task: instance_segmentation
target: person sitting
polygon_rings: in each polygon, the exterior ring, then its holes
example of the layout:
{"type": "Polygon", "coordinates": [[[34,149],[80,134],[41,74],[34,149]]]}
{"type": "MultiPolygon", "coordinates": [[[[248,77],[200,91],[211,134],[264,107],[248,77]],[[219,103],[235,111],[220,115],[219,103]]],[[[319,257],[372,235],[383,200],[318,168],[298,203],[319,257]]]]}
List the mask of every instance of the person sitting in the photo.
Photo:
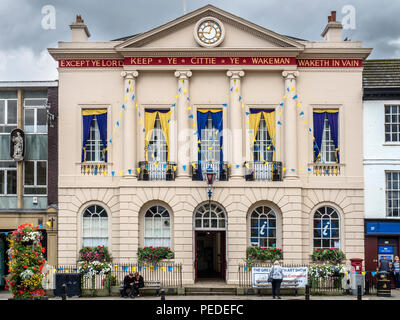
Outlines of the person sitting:
{"type": "Polygon", "coordinates": [[[139,292],[139,288],[143,288],[144,286],[144,280],[142,276],[137,272],[136,271],[134,278],[134,287],[133,285],[134,290],[137,294],[137,296],[140,296],[139,292]]]}
{"type": "Polygon", "coordinates": [[[135,281],[133,273],[129,273],[128,275],[124,277],[123,286],[123,287],[121,290],[121,297],[128,297],[126,290],[129,289],[130,289],[130,297],[133,298],[134,298],[134,289],[135,281]]]}

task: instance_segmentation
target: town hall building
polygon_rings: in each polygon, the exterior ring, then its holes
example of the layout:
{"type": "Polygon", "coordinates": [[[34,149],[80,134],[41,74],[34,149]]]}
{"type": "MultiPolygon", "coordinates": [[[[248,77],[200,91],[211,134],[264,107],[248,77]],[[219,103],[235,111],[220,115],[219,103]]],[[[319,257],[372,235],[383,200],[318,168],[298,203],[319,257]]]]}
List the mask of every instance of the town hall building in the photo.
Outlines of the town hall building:
{"type": "Polygon", "coordinates": [[[282,35],[212,6],[208,5],[146,32],[114,40],[101,42],[89,41],[89,30],[80,16],[70,25],[73,39],[48,50],[58,63],[59,95],[58,265],[75,264],[80,247],[104,245],[109,248],[115,262],[136,262],[138,249],[147,246],[167,246],[174,252],[174,261],[182,264],[183,284],[191,284],[204,278],[219,278],[230,284],[238,284],[238,266],[245,261],[247,247],[254,246],[282,249],[285,263],[308,264],[314,248],[341,248],[348,258],[364,258],[364,222],[362,124],[362,83],[363,61],[372,52],[358,41],[342,41],[342,24],[336,20],[336,12],[332,12],[320,41],[308,41],[282,35]]]}

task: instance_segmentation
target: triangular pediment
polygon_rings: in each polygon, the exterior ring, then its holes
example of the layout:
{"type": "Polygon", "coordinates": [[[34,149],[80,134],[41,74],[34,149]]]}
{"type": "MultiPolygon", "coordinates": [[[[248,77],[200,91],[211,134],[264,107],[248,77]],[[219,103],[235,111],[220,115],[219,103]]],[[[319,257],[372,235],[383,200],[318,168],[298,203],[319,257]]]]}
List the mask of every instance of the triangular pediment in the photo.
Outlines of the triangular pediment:
{"type": "Polygon", "coordinates": [[[183,48],[188,49],[201,49],[202,47],[195,41],[194,34],[194,29],[197,22],[204,17],[211,17],[216,18],[222,22],[225,28],[225,37],[222,43],[216,48],[227,49],[242,48],[253,49],[266,49],[270,48],[277,49],[303,49],[304,45],[292,38],[279,34],[224,11],[211,5],[208,5],[199,9],[151,30],[131,37],[126,39],[115,47],[118,50],[139,49],[164,49],[168,48],[175,49],[183,48]]]}

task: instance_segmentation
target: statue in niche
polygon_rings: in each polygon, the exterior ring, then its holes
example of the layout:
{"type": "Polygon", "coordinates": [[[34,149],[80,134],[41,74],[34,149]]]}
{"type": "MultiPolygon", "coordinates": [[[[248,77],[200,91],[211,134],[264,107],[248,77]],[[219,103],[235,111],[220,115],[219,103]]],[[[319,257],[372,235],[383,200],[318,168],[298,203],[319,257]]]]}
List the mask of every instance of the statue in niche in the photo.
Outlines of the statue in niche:
{"type": "Polygon", "coordinates": [[[24,132],[20,129],[16,129],[11,132],[10,155],[14,160],[15,161],[22,161],[24,158],[25,151],[24,138],[24,132]]]}

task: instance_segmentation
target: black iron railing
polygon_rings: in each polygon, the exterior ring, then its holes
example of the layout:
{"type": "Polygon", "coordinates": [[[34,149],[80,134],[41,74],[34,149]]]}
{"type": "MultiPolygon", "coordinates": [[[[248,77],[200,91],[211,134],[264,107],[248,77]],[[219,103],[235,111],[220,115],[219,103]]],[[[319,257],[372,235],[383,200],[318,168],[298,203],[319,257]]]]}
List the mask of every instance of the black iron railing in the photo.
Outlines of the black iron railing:
{"type": "Polygon", "coordinates": [[[260,162],[245,162],[243,166],[245,167],[245,177],[246,181],[283,181],[282,170],[282,162],[275,162],[277,161],[269,162],[264,162],[258,161],[260,162]]]}
{"type": "Polygon", "coordinates": [[[161,180],[171,181],[175,180],[176,174],[176,163],[172,162],[161,162],[153,161],[155,162],[145,161],[140,161],[138,166],[139,168],[138,176],[138,180],[146,181],[161,180]]]}
{"type": "MultiPolygon", "coordinates": [[[[132,263],[125,263],[111,264],[112,268],[110,273],[117,281],[117,285],[122,284],[125,276],[131,272],[133,273],[138,272],[143,276],[145,282],[148,281],[160,281],[162,287],[182,287],[182,264],[163,262],[156,265],[132,263]]],[[[78,267],[75,265],[60,265],[58,266],[50,267],[47,275],[45,279],[45,285],[46,289],[55,289],[55,283],[54,282],[55,274],[60,273],[78,273],[78,267]]],[[[85,276],[82,277],[82,289],[105,289],[107,274],[98,274],[93,277],[85,276]]]]}
{"type": "Polygon", "coordinates": [[[206,172],[208,167],[211,167],[212,169],[215,174],[215,181],[228,181],[230,176],[230,167],[228,163],[226,162],[222,162],[222,164],[219,162],[205,162],[201,164],[201,173],[200,175],[199,167],[199,163],[197,162],[192,162],[191,165],[191,171],[192,181],[201,181],[206,180],[204,176],[206,172]]]}

